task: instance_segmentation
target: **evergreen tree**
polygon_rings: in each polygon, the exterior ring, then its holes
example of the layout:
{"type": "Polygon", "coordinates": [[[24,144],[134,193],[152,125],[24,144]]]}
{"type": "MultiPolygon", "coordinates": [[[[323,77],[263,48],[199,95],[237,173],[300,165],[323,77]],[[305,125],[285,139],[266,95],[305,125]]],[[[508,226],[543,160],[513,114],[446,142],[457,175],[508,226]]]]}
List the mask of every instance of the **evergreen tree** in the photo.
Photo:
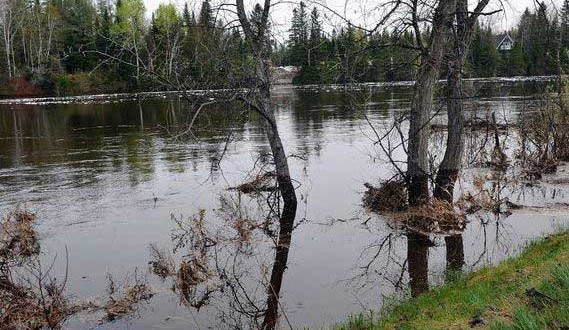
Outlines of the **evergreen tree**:
{"type": "Polygon", "coordinates": [[[309,39],[305,43],[306,50],[305,59],[303,57],[302,66],[302,70],[297,80],[303,83],[318,83],[321,81],[320,66],[322,59],[321,47],[322,45],[322,35],[320,18],[317,10],[314,6],[310,16],[310,28],[309,39]]]}
{"type": "Polygon", "coordinates": [[[564,0],[562,8],[560,14],[561,14],[560,25],[561,42],[560,55],[561,65],[565,72],[568,72],[569,68],[569,0],[564,0]]]}
{"type": "Polygon", "coordinates": [[[307,21],[308,21],[305,3],[301,1],[298,8],[293,8],[293,13],[292,24],[289,37],[290,59],[291,64],[300,67],[306,64],[308,60],[308,26],[307,21]]]}
{"type": "Polygon", "coordinates": [[[202,4],[198,21],[198,25],[201,27],[210,28],[215,27],[215,23],[213,15],[213,12],[209,0],[205,0],[202,4]]]}
{"type": "Polygon", "coordinates": [[[492,77],[498,75],[498,71],[500,67],[500,56],[498,52],[495,37],[490,27],[483,27],[478,24],[475,28],[474,35],[472,39],[468,60],[468,66],[470,69],[470,75],[476,77],[492,77]]]}
{"type": "Polygon", "coordinates": [[[61,12],[63,21],[60,28],[59,40],[63,54],[63,65],[68,72],[83,71],[93,67],[97,58],[87,51],[94,47],[96,33],[95,24],[96,10],[91,1],[87,0],[64,0],[62,3],[61,12]]]}

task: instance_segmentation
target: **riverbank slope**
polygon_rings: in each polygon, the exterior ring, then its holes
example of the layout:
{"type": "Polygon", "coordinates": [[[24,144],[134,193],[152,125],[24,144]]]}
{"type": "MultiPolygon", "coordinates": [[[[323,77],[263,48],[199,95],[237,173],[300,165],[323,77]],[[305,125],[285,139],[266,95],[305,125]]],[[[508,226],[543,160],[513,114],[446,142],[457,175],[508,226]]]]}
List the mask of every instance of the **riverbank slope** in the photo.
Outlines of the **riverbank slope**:
{"type": "Polygon", "coordinates": [[[540,240],[529,245],[520,256],[508,260],[496,266],[479,270],[418,297],[384,310],[376,317],[364,314],[350,318],[345,324],[339,326],[338,329],[479,329],[567,329],[569,325],[569,229],[540,240]]]}

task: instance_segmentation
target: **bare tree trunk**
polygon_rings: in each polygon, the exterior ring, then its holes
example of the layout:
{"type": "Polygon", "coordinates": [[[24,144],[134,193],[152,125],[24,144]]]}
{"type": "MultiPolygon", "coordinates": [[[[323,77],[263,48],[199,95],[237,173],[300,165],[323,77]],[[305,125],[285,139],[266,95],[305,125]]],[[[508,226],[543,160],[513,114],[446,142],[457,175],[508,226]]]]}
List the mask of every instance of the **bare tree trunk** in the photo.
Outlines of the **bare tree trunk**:
{"type": "Polygon", "coordinates": [[[297,200],[295,190],[291,180],[287,157],[279,133],[274,113],[270,107],[270,80],[268,64],[268,60],[259,57],[257,68],[257,77],[261,80],[260,93],[260,100],[265,131],[272,151],[279,190],[283,199],[284,204],[282,212],[279,219],[279,236],[277,241],[275,262],[272,269],[268,290],[267,308],[263,322],[262,329],[275,329],[278,319],[278,312],[280,293],[283,278],[287,263],[292,231],[296,214],[297,206],[297,200]]]}
{"type": "Polygon", "coordinates": [[[12,74],[11,57],[10,53],[11,47],[9,42],[9,38],[6,38],[5,36],[5,46],[6,64],[8,72],[8,77],[11,78],[12,78],[12,74]]]}
{"type": "Polygon", "coordinates": [[[471,15],[468,14],[468,0],[457,0],[456,5],[456,25],[454,41],[448,55],[447,70],[448,70],[447,83],[447,107],[448,129],[447,141],[445,153],[442,161],[439,167],[435,181],[434,198],[453,203],[455,182],[458,178],[462,165],[462,161],[464,150],[464,116],[462,86],[463,70],[477,19],[487,5],[489,0],[480,0],[471,15]]]}
{"type": "MultiPolygon", "coordinates": [[[[453,15],[456,5],[456,0],[440,0],[434,14],[432,29],[431,40],[429,48],[423,48],[421,33],[418,26],[415,31],[416,37],[420,44],[418,46],[422,48],[421,62],[414,87],[411,105],[408,155],[408,178],[409,201],[411,205],[417,205],[429,198],[428,175],[428,152],[430,129],[429,123],[433,101],[433,94],[434,86],[439,74],[449,34],[452,28],[453,15]]],[[[416,22],[416,26],[420,23],[416,22]]]]}
{"type": "Polygon", "coordinates": [[[464,65],[465,55],[461,54],[450,59],[448,64],[447,91],[447,103],[448,131],[446,148],[443,160],[439,167],[435,183],[434,197],[438,199],[452,203],[453,197],[454,186],[460,172],[462,163],[462,157],[464,150],[464,115],[462,97],[462,69],[464,65]]]}
{"type": "Polygon", "coordinates": [[[263,117],[265,132],[272,152],[279,191],[282,197],[284,205],[279,218],[279,235],[276,248],[275,262],[273,266],[267,292],[267,309],[265,313],[262,328],[267,329],[275,329],[278,319],[278,310],[281,286],[287,262],[292,233],[297,207],[297,199],[295,190],[291,180],[287,157],[279,133],[273,110],[270,103],[270,89],[271,85],[270,68],[270,51],[267,44],[266,35],[266,30],[268,26],[268,17],[271,4],[271,0],[265,0],[261,21],[255,34],[252,29],[244,8],[243,0],[236,0],[237,14],[247,40],[255,55],[256,61],[256,72],[257,87],[259,95],[255,104],[257,109],[263,117]]]}
{"type": "Polygon", "coordinates": [[[1,30],[4,43],[4,48],[6,59],[6,64],[8,73],[8,77],[11,78],[15,75],[15,69],[13,66],[12,56],[13,48],[12,42],[14,37],[13,34],[13,11],[12,4],[8,1],[3,1],[0,5],[0,12],[2,13],[2,17],[0,18],[0,22],[2,25],[2,30],[1,30]]]}

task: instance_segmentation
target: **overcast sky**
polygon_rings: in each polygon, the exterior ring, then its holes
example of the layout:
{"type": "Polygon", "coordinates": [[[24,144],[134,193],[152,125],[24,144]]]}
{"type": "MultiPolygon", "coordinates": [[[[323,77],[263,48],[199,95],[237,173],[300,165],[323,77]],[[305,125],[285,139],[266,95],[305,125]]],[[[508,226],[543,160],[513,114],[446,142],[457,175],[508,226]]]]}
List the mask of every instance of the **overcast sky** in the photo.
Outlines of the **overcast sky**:
{"type": "MultiPolygon", "coordinates": [[[[328,8],[332,8],[336,12],[348,17],[352,22],[369,26],[373,26],[381,12],[372,10],[378,7],[377,4],[387,0],[304,0],[311,8],[315,2],[324,3],[328,8]]],[[[504,31],[509,29],[514,26],[526,7],[534,8],[534,0],[505,0],[505,12],[497,14],[488,19],[495,30],[504,31]]],[[[289,30],[292,13],[292,9],[300,0],[272,0],[277,4],[272,11],[273,30],[279,40],[285,40],[288,28],[289,30]]],[[[173,3],[182,8],[185,2],[188,1],[190,8],[192,8],[197,12],[201,6],[201,0],[145,0],[148,16],[157,8],[160,3],[173,3]]],[[[328,26],[338,24],[339,20],[335,18],[333,13],[329,12],[324,8],[320,6],[319,10],[323,19],[328,26]]],[[[550,7],[554,4],[559,5],[562,0],[545,0],[550,7]]],[[[233,0],[209,0],[214,5],[223,2],[233,2],[233,0]]],[[[498,8],[499,0],[491,0],[491,9],[498,8]]],[[[261,0],[245,0],[245,3],[249,2],[249,8],[251,8],[255,2],[264,2],[261,0]]]]}

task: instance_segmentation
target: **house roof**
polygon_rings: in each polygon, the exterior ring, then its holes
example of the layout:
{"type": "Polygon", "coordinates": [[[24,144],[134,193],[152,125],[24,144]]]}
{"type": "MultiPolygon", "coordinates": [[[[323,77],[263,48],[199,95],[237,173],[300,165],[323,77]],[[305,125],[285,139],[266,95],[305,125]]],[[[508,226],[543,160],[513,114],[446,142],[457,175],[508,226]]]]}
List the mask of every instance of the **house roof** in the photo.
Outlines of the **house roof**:
{"type": "Polygon", "coordinates": [[[512,44],[513,42],[513,40],[509,34],[510,33],[501,33],[503,34],[496,35],[495,38],[495,47],[498,48],[507,40],[509,39],[512,44]]]}

